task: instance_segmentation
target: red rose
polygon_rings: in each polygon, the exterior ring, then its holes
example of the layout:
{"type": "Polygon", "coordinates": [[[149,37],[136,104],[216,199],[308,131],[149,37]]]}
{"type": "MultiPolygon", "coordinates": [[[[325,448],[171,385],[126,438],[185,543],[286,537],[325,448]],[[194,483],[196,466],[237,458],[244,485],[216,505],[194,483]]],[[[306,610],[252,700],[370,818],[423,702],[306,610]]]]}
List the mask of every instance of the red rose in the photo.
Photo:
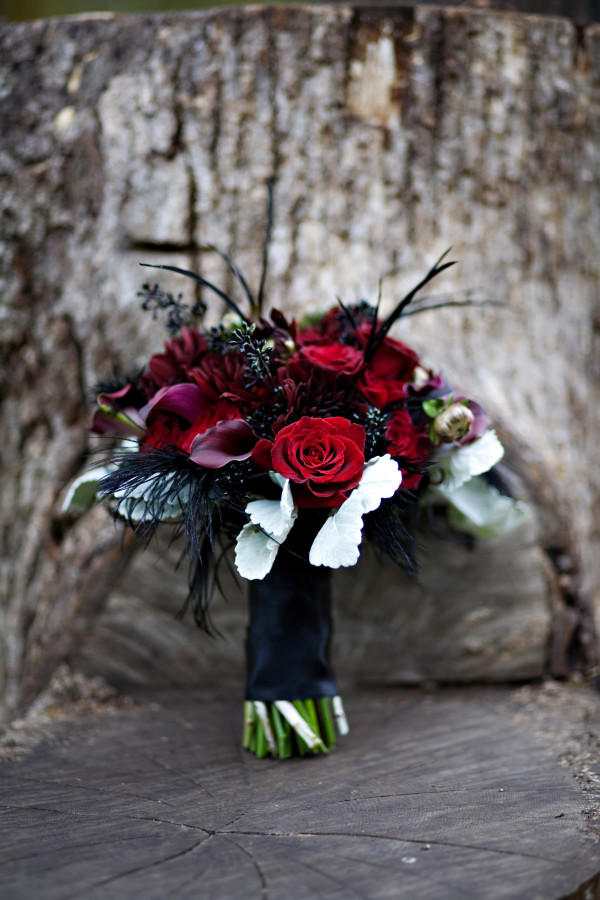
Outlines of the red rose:
{"type": "Polygon", "coordinates": [[[387,336],[375,353],[369,365],[371,371],[376,377],[408,381],[412,372],[419,363],[419,357],[410,347],[387,336]]]}
{"type": "Polygon", "coordinates": [[[340,507],[347,498],[348,493],[358,485],[362,476],[364,465],[365,428],[341,417],[313,418],[305,417],[281,429],[276,436],[271,452],[272,468],[298,486],[293,491],[295,504],[300,507],[340,507]]]}
{"type": "Polygon", "coordinates": [[[402,489],[415,490],[419,485],[423,477],[423,472],[411,472],[402,466],[402,459],[417,465],[425,462],[431,449],[431,444],[422,427],[416,427],[407,411],[399,410],[394,413],[387,424],[386,435],[391,442],[386,451],[394,458],[396,458],[403,474],[402,489]]]}
{"type": "Polygon", "coordinates": [[[339,340],[344,331],[344,323],[342,315],[342,309],[335,307],[330,310],[318,321],[300,330],[297,336],[297,344],[301,346],[314,343],[321,344],[328,343],[339,340]]]}
{"type": "Polygon", "coordinates": [[[383,378],[373,374],[370,370],[366,370],[361,377],[361,382],[357,385],[362,394],[366,397],[369,402],[378,409],[383,409],[388,405],[406,397],[406,384],[399,380],[383,378]]]}
{"type": "Polygon", "coordinates": [[[363,353],[357,349],[348,345],[339,343],[321,345],[317,344],[306,346],[301,351],[301,355],[316,366],[327,371],[340,375],[355,375],[364,364],[363,353]]]}

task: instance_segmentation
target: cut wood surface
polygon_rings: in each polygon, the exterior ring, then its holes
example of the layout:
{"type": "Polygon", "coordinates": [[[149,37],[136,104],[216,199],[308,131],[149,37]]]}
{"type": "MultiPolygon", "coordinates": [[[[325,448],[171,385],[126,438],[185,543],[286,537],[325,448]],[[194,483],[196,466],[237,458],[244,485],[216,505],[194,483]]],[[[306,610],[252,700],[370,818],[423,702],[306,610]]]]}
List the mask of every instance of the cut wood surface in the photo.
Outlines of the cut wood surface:
{"type": "MultiPolygon", "coordinates": [[[[589,612],[600,592],[597,451],[600,429],[598,288],[600,269],[600,29],[563,20],[458,9],[333,6],[228,9],[188,15],[96,18],[0,25],[0,185],[0,261],[2,437],[0,682],[7,717],[27,707],[63,660],[107,657],[107,648],[129,638],[131,679],[143,683],[137,637],[155,628],[156,608],[121,579],[129,557],[118,555],[121,538],[101,509],[75,520],[60,513],[64,491],[86,461],[88,401],[96,380],[113,368],[134,368],[162,345],[164,329],[138,308],[139,262],[183,265],[233,288],[210,243],[230,253],[253,285],[259,279],[268,181],[274,179],[275,211],[268,302],[298,316],[345,299],[374,298],[383,275],[383,309],[389,309],[449,245],[459,262],[435,291],[507,302],[508,308],[443,310],[408,319],[399,335],[489,409],[507,445],[507,461],[537,520],[515,561],[499,547],[493,583],[478,591],[474,557],[467,554],[447,599],[453,604],[462,579],[461,608],[443,607],[443,563],[424,591],[394,613],[416,655],[402,658],[393,674],[398,679],[520,677],[567,669],[594,651],[589,612]],[[432,627],[443,609],[446,641],[432,627]]],[[[369,610],[372,647],[378,620],[389,660],[389,588],[377,619],[377,593],[365,578],[368,608],[352,586],[348,619],[357,634],[369,610]]],[[[189,282],[161,277],[164,289],[190,291],[189,282]]],[[[169,656],[158,658],[163,671],[170,670],[169,656]]]]}
{"type": "MultiPolygon", "coordinates": [[[[507,691],[424,692],[419,690],[363,692],[346,695],[352,733],[328,757],[282,762],[256,759],[240,749],[240,702],[204,693],[168,695],[158,702],[48,725],[47,740],[20,760],[0,763],[1,852],[0,873],[3,900],[74,900],[196,898],[207,900],[348,900],[450,900],[474,897],[490,900],[550,900],[591,897],[600,866],[598,776],[584,792],[565,763],[559,765],[557,745],[569,749],[568,736],[598,750],[600,734],[599,698],[583,689],[555,687],[544,699],[507,691]]],[[[575,773],[585,781],[581,760],[575,773]]]]}

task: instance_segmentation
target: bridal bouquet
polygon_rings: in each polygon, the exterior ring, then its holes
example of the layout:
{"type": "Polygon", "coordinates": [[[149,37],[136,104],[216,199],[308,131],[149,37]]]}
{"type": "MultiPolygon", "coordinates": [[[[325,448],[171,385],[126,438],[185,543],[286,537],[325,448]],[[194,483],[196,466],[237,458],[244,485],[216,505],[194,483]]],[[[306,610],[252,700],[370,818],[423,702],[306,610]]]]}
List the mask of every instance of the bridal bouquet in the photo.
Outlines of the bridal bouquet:
{"type": "Polygon", "coordinates": [[[378,304],[338,305],[299,324],[273,309],[268,318],[262,311],[264,272],[256,299],[240,272],[225,257],[243,289],[248,309],[199,276],[170,266],[160,266],[189,276],[221,298],[229,309],[219,327],[200,328],[203,302],[191,308],[153,284],[143,285],[143,308],[165,313],[172,336],[139,372],[99,388],[92,431],[115,438],[105,464],[84,474],[71,487],[65,508],[82,510],[96,496],[112,505],[113,512],[145,535],[165,521],[184,531],[191,567],[189,603],[200,626],[208,627],[208,598],[221,554],[231,546],[238,573],[251,583],[247,650],[248,672],[242,744],[259,757],[325,752],[348,727],[329,659],[331,632],[330,570],[356,564],[365,539],[373,542],[409,573],[416,572],[411,520],[419,503],[444,503],[455,526],[482,537],[503,533],[518,521],[521,507],[482,477],[502,458],[503,449],[482,408],[424,365],[414,350],[389,334],[401,316],[432,307],[415,300],[420,289],[450,264],[442,258],[386,318],[379,317],[378,304]]]}

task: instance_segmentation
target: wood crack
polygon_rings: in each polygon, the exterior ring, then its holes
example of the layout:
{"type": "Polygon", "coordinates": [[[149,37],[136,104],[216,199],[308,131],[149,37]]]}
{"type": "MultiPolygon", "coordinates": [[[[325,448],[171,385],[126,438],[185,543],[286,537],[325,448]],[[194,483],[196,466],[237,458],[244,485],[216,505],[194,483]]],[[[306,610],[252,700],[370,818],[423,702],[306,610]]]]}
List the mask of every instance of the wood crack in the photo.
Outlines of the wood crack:
{"type": "Polygon", "coordinates": [[[259,864],[252,854],[252,853],[235,841],[228,838],[226,834],[221,834],[227,841],[235,846],[249,858],[256,872],[260,882],[261,888],[261,894],[262,900],[268,900],[269,894],[268,882],[259,864]]]}
{"type": "MultiPolygon", "coordinates": [[[[381,835],[364,833],[323,831],[317,832],[276,832],[242,831],[235,830],[226,834],[271,837],[291,837],[316,838],[331,837],[369,839],[422,845],[427,844],[433,846],[452,847],[456,848],[512,856],[527,859],[535,859],[546,862],[556,862],[556,856],[550,857],[511,850],[453,842],[441,841],[426,837],[417,839],[400,836],[381,835]]],[[[215,834],[222,834],[216,830],[215,834]]]]}
{"type": "Polygon", "coordinates": [[[139,866],[135,867],[111,877],[103,879],[87,886],[82,893],[78,891],[75,893],[63,896],[63,900],[76,900],[77,897],[87,897],[90,891],[115,883],[123,879],[141,872],[150,871],[176,859],[183,857],[193,852],[199,847],[207,841],[211,839],[212,835],[208,835],[184,850],[169,855],[147,865],[139,866]]]}

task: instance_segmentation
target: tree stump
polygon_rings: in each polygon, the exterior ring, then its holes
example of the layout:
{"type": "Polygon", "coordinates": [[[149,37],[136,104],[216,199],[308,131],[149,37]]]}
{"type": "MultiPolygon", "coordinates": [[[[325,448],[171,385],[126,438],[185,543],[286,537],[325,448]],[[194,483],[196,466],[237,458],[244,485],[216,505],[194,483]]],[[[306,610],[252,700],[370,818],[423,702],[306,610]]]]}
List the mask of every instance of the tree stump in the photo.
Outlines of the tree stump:
{"type": "MultiPolygon", "coordinates": [[[[153,572],[148,556],[125,571],[137,548],[98,509],[76,521],[59,512],[65,490],[85,461],[87,402],[95,380],[113,366],[130,369],[160,347],[161,326],[139,312],[135,296],[143,277],[138,262],[181,265],[232,286],[210,243],[227,251],[255,283],[260,269],[268,179],[274,182],[275,217],[268,302],[298,316],[343,299],[374,298],[383,277],[383,306],[388,309],[450,244],[461,265],[435,287],[447,295],[506,301],[507,309],[447,309],[407,319],[400,335],[463,389],[474,392],[495,419],[507,446],[507,466],[534,516],[516,545],[454,547],[460,565],[447,580],[453,550],[433,550],[420,588],[400,584],[392,573],[363,594],[371,573],[339,591],[338,655],[364,677],[397,681],[531,678],[595,661],[591,610],[598,596],[599,423],[599,215],[600,31],[561,20],[426,7],[404,9],[332,7],[247,9],[147,18],[107,16],[0,26],[0,177],[4,210],[0,221],[2,448],[1,526],[3,538],[0,677],[7,715],[28,706],[62,660],[128,684],[156,682],[156,671],[170,671],[173,654],[156,629],[177,607],[178,585],[150,603],[146,582],[153,572]],[[111,649],[130,640],[130,649],[116,672],[111,649]],[[368,621],[370,630],[359,648],[355,638],[368,621]],[[141,653],[145,633],[155,653],[141,653]]],[[[245,612],[225,611],[239,635],[245,612]]],[[[161,278],[166,289],[189,291],[189,284],[161,278]]],[[[195,638],[180,631],[188,655],[195,638]]]]}
{"type": "MultiPolygon", "coordinates": [[[[259,760],[240,750],[239,704],[201,692],[170,695],[146,705],[46,725],[46,741],[21,760],[0,765],[1,841],[0,876],[5,900],[42,896],[47,900],[65,900],[83,895],[90,900],[176,897],[215,900],[359,899],[364,900],[462,900],[466,895],[495,900],[585,900],[596,895],[600,870],[598,792],[599,777],[590,774],[586,793],[557,759],[556,740],[565,752],[564,728],[575,743],[574,772],[585,780],[584,747],[597,765],[600,737],[599,697],[580,688],[548,690],[547,696],[465,688],[461,691],[380,690],[348,696],[353,735],[329,756],[287,762],[259,760]]],[[[48,715],[58,716],[61,709],[47,708],[48,715]]]]}

